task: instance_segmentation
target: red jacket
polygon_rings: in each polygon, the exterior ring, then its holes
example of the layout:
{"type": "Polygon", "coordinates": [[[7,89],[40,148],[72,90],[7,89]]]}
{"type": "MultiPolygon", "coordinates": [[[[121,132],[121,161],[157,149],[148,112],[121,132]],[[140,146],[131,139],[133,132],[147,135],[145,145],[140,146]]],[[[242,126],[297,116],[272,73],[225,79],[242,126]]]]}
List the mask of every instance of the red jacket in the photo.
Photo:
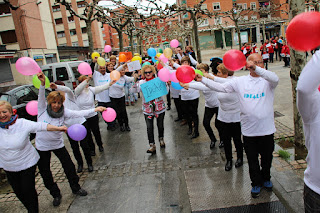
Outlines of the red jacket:
{"type": "Polygon", "coordinates": [[[274,49],[272,45],[268,46],[270,47],[266,47],[268,48],[268,53],[274,53],[274,49]]]}
{"type": "Polygon", "coordinates": [[[282,48],[281,53],[285,54],[285,56],[290,55],[290,49],[287,45],[283,45],[282,48]]]}

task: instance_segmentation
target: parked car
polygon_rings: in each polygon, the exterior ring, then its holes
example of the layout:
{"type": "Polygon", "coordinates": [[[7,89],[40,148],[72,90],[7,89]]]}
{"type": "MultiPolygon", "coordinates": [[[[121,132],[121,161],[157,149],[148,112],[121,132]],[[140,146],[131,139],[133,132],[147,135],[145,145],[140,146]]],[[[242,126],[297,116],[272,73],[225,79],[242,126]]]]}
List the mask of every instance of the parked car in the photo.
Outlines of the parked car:
{"type": "Polygon", "coordinates": [[[41,66],[41,69],[45,75],[49,78],[50,82],[55,82],[58,80],[64,82],[65,86],[70,87],[68,88],[74,89],[78,84],[78,80],[77,80],[80,75],[78,71],[78,65],[84,61],[70,61],[68,62],[53,63],[41,66]]]}

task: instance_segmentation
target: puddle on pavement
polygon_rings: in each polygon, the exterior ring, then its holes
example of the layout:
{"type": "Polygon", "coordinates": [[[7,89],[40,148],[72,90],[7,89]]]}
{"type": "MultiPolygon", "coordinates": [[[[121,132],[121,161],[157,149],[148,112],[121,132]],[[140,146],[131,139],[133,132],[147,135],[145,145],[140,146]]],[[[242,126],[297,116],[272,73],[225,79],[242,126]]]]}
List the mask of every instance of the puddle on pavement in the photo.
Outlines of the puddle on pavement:
{"type": "Polygon", "coordinates": [[[277,142],[275,147],[275,151],[277,152],[280,150],[284,150],[290,153],[291,154],[289,159],[288,160],[288,161],[301,160],[305,160],[307,156],[307,150],[305,147],[295,146],[292,141],[286,138],[287,139],[283,140],[277,142]]]}

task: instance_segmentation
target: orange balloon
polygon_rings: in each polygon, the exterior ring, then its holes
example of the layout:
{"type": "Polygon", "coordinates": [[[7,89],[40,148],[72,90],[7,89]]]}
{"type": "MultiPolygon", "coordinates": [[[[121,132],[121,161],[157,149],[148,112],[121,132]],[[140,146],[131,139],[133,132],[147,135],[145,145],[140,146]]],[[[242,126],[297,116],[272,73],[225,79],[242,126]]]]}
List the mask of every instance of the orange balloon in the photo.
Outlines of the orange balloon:
{"type": "Polygon", "coordinates": [[[126,62],[127,58],[126,60],[126,55],[124,54],[120,54],[119,57],[119,62],[126,62]]]}
{"type": "Polygon", "coordinates": [[[116,70],[112,71],[110,74],[110,79],[112,80],[116,80],[117,82],[120,78],[120,72],[116,70]]]}

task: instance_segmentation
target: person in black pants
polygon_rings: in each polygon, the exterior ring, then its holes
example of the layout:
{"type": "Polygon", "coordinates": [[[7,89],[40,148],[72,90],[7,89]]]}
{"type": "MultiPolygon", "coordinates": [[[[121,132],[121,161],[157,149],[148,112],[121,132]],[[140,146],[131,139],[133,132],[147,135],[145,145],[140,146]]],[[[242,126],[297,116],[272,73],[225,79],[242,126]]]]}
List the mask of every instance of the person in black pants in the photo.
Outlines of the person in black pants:
{"type": "Polygon", "coordinates": [[[183,105],[186,107],[182,107],[186,109],[185,113],[187,120],[189,128],[188,135],[192,135],[191,137],[191,139],[195,138],[199,136],[199,123],[198,110],[199,98],[198,98],[191,100],[187,100],[183,101],[183,105]],[[192,133],[192,123],[194,124],[194,128],[193,135],[192,133]]]}
{"type": "Polygon", "coordinates": [[[181,121],[183,119],[183,115],[181,101],[182,103],[181,99],[181,95],[180,94],[178,98],[173,98],[175,106],[176,106],[176,108],[178,116],[175,120],[175,122],[181,121]]]}
{"type": "Polygon", "coordinates": [[[123,96],[119,98],[114,98],[110,97],[112,105],[112,108],[114,108],[117,114],[118,124],[119,122],[120,129],[122,132],[122,129],[128,128],[127,132],[128,131],[130,131],[129,128],[129,123],[126,109],[125,100],[125,96],[123,96]]]}
{"type": "Polygon", "coordinates": [[[166,97],[167,99],[167,110],[171,110],[171,99],[170,95],[171,97],[170,93],[170,89],[166,97]]]}

